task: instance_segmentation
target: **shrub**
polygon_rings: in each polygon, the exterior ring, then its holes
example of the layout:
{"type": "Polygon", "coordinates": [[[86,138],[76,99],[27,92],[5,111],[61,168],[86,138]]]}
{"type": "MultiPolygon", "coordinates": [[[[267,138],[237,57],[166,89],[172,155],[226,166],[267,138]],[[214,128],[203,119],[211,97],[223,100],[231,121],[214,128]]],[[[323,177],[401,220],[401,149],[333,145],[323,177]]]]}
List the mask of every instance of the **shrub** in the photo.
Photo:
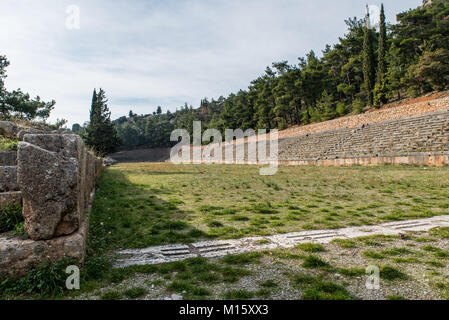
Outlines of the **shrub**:
{"type": "Polygon", "coordinates": [[[48,261],[45,261],[41,263],[36,267],[29,270],[29,271],[24,277],[18,278],[3,277],[0,281],[0,296],[5,295],[30,294],[35,294],[46,297],[62,295],[65,289],[65,282],[68,276],[65,271],[67,266],[76,264],[76,261],[72,259],[62,259],[62,260],[54,264],[48,261]]]}
{"type": "Polygon", "coordinates": [[[353,103],[353,111],[355,114],[359,114],[362,113],[365,106],[365,105],[361,99],[355,99],[353,103]]]}
{"type": "Polygon", "coordinates": [[[24,220],[22,214],[22,210],[20,206],[7,206],[7,207],[1,210],[0,211],[0,233],[15,230],[17,225],[21,224],[24,220]]]}

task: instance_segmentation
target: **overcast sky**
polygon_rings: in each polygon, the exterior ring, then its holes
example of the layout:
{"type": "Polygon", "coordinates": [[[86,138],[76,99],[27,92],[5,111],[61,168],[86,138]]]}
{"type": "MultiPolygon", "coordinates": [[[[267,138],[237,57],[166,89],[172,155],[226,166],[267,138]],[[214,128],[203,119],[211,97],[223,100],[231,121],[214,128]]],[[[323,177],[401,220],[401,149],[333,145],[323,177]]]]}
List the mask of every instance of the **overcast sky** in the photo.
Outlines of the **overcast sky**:
{"type": "MultiPolygon", "coordinates": [[[[113,118],[128,114],[130,109],[139,114],[153,113],[159,104],[165,113],[167,109],[174,111],[186,102],[197,108],[202,97],[217,98],[248,87],[249,82],[263,73],[266,66],[275,61],[287,60],[292,64],[312,49],[319,54],[326,44],[334,44],[346,31],[345,18],[364,15],[366,2],[358,0],[124,0],[52,0],[2,0],[0,15],[0,55],[6,55],[11,62],[6,83],[9,90],[19,88],[47,100],[55,99],[57,104],[50,119],[65,118],[70,124],[87,122],[93,88],[105,88],[113,118]],[[67,11],[69,5],[76,5],[80,11],[80,29],[68,29],[66,25],[75,26],[67,11]]],[[[394,24],[396,13],[417,7],[422,0],[384,0],[388,21],[394,24]]],[[[380,1],[369,1],[369,5],[380,5],[380,1]]]]}

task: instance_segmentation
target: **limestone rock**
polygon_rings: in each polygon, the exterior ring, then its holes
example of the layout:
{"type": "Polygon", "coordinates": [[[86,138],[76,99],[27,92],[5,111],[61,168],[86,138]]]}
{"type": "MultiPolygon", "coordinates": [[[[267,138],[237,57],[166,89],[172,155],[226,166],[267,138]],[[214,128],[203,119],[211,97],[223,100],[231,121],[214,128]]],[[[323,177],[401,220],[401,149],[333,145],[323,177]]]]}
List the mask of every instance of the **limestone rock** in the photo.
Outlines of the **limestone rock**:
{"type": "Polygon", "coordinates": [[[3,166],[1,167],[0,168],[0,192],[4,192],[19,191],[19,186],[17,182],[17,167],[15,166],[3,166]]]}
{"type": "Polygon", "coordinates": [[[16,166],[17,164],[17,152],[15,151],[0,151],[0,166],[16,166]]]}
{"type": "Polygon", "coordinates": [[[70,235],[42,241],[27,240],[23,240],[8,233],[0,235],[0,274],[5,273],[11,276],[22,276],[30,267],[34,267],[44,260],[48,260],[55,263],[65,257],[77,259],[80,264],[84,261],[86,250],[85,240],[87,236],[88,226],[88,218],[82,224],[78,231],[70,235]]]}
{"type": "Polygon", "coordinates": [[[0,134],[8,138],[16,138],[16,136],[18,132],[20,129],[15,123],[8,121],[0,121],[0,134]]]}
{"type": "Polygon", "coordinates": [[[65,235],[72,233],[78,229],[80,222],[80,213],[78,210],[78,202],[77,197],[79,185],[78,174],[78,162],[76,158],[67,158],[55,152],[49,151],[25,142],[19,143],[18,160],[18,181],[22,192],[23,202],[23,213],[26,221],[27,231],[31,239],[36,240],[50,239],[56,236],[65,235]]]}

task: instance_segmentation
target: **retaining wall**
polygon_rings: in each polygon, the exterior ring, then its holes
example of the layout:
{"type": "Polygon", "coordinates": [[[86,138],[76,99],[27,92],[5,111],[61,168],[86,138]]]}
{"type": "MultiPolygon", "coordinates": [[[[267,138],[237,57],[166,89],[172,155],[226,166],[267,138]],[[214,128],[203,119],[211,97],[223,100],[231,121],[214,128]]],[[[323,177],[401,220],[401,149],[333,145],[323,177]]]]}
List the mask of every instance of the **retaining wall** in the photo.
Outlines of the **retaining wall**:
{"type": "Polygon", "coordinates": [[[65,257],[75,258],[82,262],[85,256],[85,245],[89,222],[88,215],[94,194],[95,180],[102,167],[102,161],[89,152],[78,135],[47,132],[40,130],[18,130],[14,124],[0,122],[0,132],[7,136],[16,135],[21,141],[16,152],[0,152],[0,208],[9,205],[22,205],[22,213],[24,217],[28,239],[24,240],[10,232],[0,234],[0,273],[5,273],[9,275],[22,275],[28,267],[37,265],[43,260],[49,260],[55,262],[65,257]],[[4,127],[10,130],[5,133],[4,127]]]}

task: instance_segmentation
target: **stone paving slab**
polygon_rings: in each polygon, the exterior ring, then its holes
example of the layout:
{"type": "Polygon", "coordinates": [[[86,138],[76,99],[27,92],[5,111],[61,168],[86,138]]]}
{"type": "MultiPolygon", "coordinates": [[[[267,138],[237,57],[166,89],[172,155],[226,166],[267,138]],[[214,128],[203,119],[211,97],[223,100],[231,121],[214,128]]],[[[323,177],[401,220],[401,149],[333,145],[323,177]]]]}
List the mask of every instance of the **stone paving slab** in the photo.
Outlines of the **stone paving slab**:
{"type": "Polygon", "coordinates": [[[177,244],[151,247],[142,249],[135,249],[123,250],[115,253],[119,255],[114,264],[115,268],[127,267],[133,265],[140,265],[157,264],[183,260],[196,257],[203,257],[210,258],[223,257],[227,255],[238,254],[255,251],[270,250],[281,248],[291,248],[301,243],[311,242],[314,243],[328,243],[335,239],[348,239],[374,235],[397,235],[409,232],[426,231],[438,227],[449,227],[449,215],[421,219],[392,222],[371,226],[349,227],[340,229],[326,230],[315,230],[280,234],[269,236],[257,236],[238,239],[205,241],[188,244],[177,244]]]}

